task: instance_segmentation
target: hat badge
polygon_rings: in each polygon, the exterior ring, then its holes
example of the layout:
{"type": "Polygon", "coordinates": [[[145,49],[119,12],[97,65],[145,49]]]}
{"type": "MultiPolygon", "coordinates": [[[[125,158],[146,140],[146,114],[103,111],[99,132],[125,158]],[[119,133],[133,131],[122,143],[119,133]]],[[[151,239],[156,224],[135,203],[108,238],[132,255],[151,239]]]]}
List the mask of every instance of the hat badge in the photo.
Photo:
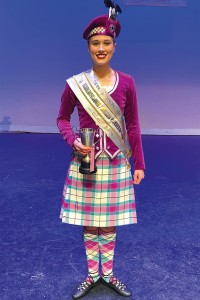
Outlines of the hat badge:
{"type": "Polygon", "coordinates": [[[109,27],[111,33],[112,31],[112,34],[115,30],[115,28],[114,24],[110,24],[110,26],[109,27]]]}

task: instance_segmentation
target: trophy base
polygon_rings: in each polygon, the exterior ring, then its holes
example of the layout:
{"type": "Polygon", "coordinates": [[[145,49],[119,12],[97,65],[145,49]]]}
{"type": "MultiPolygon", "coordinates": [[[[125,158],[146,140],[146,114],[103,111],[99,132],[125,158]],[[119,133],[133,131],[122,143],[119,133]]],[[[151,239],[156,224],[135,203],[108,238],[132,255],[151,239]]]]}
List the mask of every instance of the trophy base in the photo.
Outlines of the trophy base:
{"type": "Polygon", "coordinates": [[[97,168],[95,165],[94,170],[95,171],[90,172],[90,163],[82,162],[81,161],[81,166],[79,168],[79,172],[82,174],[93,174],[97,172],[97,168]]]}

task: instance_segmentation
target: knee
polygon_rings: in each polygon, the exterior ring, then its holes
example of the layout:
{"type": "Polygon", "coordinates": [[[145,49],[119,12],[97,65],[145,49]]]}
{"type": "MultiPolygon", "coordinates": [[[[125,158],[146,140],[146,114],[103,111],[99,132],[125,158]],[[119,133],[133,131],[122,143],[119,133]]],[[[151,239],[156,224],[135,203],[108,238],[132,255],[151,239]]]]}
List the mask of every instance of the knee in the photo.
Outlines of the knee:
{"type": "Polygon", "coordinates": [[[86,231],[91,231],[89,232],[93,231],[95,231],[99,228],[98,227],[86,226],[84,226],[84,227],[85,232],[86,231]]]}
{"type": "Polygon", "coordinates": [[[110,227],[100,227],[100,231],[103,232],[108,233],[112,233],[116,231],[116,227],[114,226],[110,227]]]}

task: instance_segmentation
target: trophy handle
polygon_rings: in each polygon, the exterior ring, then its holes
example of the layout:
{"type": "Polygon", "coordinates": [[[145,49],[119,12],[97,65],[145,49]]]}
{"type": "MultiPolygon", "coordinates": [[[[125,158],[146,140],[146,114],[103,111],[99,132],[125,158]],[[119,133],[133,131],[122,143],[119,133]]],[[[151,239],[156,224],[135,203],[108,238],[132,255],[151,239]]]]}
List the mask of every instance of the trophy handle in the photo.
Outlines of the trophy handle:
{"type": "MultiPolygon", "coordinates": [[[[75,126],[72,127],[72,128],[75,132],[76,133],[80,136],[79,137],[75,139],[79,142],[81,142],[80,132],[80,128],[79,128],[75,126]]],[[[95,142],[93,143],[92,147],[93,147],[99,142],[103,135],[102,133],[102,129],[101,132],[99,135],[99,139],[95,142]]],[[[94,131],[97,132],[97,130],[94,131]]]]}
{"type": "Polygon", "coordinates": [[[72,126],[73,133],[74,131],[76,135],[78,135],[79,138],[80,136],[80,129],[76,126],[72,126]]]}

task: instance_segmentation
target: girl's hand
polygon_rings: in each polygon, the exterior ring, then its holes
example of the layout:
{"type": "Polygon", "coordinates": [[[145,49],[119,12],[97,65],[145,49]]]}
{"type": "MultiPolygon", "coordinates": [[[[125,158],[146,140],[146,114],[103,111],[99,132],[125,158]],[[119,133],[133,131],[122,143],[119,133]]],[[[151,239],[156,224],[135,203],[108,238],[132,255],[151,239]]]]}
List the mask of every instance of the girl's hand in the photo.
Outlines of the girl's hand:
{"type": "Polygon", "coordinates": [[[135,170],[133,176],[133,183],[136,184],[140,184],[141,181],[144,177],[144,171],[142,170],[135,170]]]}
{"type": "Polygon", "coordinates": [[[73,144],[73,145],[76,151],[80,154],[85,156],[86,155],[90,153],[91,151],[91,147],[88,147],[84,145],[81,143],[81,139],[80,138],[76,138],[73,144]]]}

